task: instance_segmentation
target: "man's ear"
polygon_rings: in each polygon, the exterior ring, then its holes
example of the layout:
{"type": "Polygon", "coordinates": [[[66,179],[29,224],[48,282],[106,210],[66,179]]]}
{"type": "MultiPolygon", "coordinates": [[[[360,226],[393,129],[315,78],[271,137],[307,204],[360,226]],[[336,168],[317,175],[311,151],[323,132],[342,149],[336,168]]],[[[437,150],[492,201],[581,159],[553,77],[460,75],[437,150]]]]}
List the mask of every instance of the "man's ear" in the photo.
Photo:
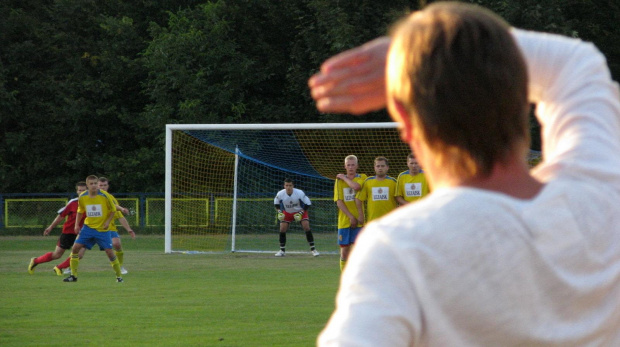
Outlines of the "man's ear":
{"type": "Polygon", "coordinates": [[[399,123],[400,135],[402,141],[408,144],[412,141],[413,132],[412,125],[410,117],[403,104],[397,100],[392,99],[390,104],[392,105],[390,112],[391,117],[395,122],[399,123]]]}

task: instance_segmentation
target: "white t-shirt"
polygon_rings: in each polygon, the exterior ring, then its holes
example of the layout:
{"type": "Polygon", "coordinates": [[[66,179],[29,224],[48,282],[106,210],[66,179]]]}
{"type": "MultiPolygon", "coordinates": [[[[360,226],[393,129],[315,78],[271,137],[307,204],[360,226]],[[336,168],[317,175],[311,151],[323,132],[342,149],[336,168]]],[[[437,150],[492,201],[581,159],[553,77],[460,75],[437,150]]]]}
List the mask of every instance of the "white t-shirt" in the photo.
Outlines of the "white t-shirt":
{"type": "Polygon", "coordinates": [[[543,162],[532,174],[546,185],[534,199],[521,200],[490,191],[471,188],[438,189],[421,201],[407,205],[368,225],[360,235],[342,276],[336,310],[317,342],[322,346],[620,346],[620,98],[617,85],[612,82],[603,56],[590,44],[554,35],[512,30],[527,60],[532,100],[538,103],[537,112],[543,128],[543,162]]]}
{"type": "Polygon", "coordinates": [[[308,205],[309,206],[311,205],[311,201],[305,194],[302,190],[293,187],[293,191],[291,195],[287,194],[285,189],[280,190],[277,194],[274,200],[274,205],[280,205],[280,209],[289,213],[296,213],[304,210],[304,206],[308,205]]]}

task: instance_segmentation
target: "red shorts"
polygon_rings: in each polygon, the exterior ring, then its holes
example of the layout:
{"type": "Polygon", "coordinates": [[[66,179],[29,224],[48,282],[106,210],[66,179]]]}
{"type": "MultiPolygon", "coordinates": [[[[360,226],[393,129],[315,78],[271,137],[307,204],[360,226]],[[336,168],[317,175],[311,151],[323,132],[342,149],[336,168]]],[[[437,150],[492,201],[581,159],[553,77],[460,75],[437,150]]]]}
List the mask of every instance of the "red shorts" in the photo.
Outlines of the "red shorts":
{"type": "MultiPolygon", "coordinates": [[[[284,213],[284,218],[282,222],[290,223],[294,221],[294,215],[298,213],[289,213],[285,211],[282,211],[283,215],[284,213]]],[[[303,215],[301,220],[300,222],[304,220],[308,220],[309,219],[307,210],[305,210],[304,212],[303,210],[303,215]]]]}

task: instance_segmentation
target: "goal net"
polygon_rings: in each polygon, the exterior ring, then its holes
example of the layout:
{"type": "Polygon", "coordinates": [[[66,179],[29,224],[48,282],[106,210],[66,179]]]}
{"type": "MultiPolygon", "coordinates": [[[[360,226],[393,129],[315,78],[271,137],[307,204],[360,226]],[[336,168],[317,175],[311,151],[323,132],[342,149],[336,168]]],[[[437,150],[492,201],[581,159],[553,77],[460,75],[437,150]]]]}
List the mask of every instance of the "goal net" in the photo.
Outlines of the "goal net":
{"type": "MultiPolygon", "coordinates": [[[[411,151],[400,139],[395,123],[323,123],[317,124],[212,124],[189,125],[175,124],[166,126],[166,189],[165,212],[165,252],[277,252],[279,227],[273,202],[276,193],[283,188],[284,178],[292,178],[296,188],[303,190],[312,202],[309,212],[310,224],[318,251],[322,253],[338,253],[337,236],[337,208],[333,200],[334,179],[338,173],[344,173],[344,158],[351,154],[357,155],[359,162],[358,172],[370,176],[374,174],[373,162],[375,157],[384,156],[390,160],[389,176],[395,177],[406,168],[406,157],[411,151]]],[[[310,251],[300,224],[293,222],[287,233],[287,253],[310,251]]]]}

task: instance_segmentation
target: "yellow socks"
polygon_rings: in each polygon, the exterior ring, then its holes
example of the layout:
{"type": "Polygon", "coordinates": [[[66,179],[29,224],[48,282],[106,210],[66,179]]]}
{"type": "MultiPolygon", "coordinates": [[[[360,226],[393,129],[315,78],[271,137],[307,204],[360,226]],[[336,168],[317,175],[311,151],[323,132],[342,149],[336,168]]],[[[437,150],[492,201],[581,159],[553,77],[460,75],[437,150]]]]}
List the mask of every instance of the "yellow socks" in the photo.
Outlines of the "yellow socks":
{"type": "Polygon", "coordinates": [[[117,277],[121,277],[121,271],[118,257],[117,257],[112,261],[110,262],[115,272],[117,277]]]}
{"type": "Polygon", "coordinates": [[[71,253],[70,259],[70,263],[71,275],[74,275],[72,276],[77,277],[77,271],[79,263],[79,255],[76,253],[71,253]]]}
{"type": "Polygon", "coordinates": [[[340,268],[342,272],[346,264],[346,260],[340,259],[340,268]]]}
{"type": "Polygon", "coordinates": [[[123,262],[123,257],[124,253],[121,249],[121,251],[115,251],[115,253],[119,262],[119,264],[122,268],[123,262]]]}

